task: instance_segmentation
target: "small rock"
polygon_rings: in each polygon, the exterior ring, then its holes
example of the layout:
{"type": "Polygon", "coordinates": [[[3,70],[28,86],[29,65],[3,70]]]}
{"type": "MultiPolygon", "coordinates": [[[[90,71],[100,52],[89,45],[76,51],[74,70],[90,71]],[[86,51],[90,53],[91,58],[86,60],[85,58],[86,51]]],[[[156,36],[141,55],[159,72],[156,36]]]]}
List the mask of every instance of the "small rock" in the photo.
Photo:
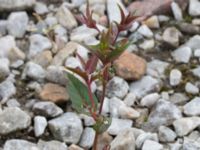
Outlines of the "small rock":
{"type": "Polygon", "coordinates": [[[1,5],[0,6],[0,11],[4,11],[19,10],[24,10],[30,8],[35,4],[36,0],[22,0],[24,1],[18,0],[0,0],[1,5]]]}
{"type": "Polygon", "coordinates": [[[173,103],[178,105],[185,104],[185,101],[186,103],[189,99],[186,95],[185,93],[173,93],[175,94],[171,95],[169,100],[173,103]]]}
{"type": "Polygon", "coordinates": [[[131,92],[129,93],[128,93],[124,99],[124,103],[128,106],[130,107],[133,106],[137,99],[136,98],[135,94],[131,92]]]}
{"type": "Polygon", "coordinates": [[[47,69],[46,76],[47,81],[48,81],[62,85],[66,86],[67,82],[66,74],[64,72],[64,67],[60,66],[51,66],[53,65],[49,66],[47,69]]]}
{"type": "Polygon", "coordinates": [[[196,35],[192,37],[191,37],[184,45],[191,48],[192,50],[199,49],[200,49],[200,35],[196,35]]]}
{"type": "Polygon", "coordinates": [[[172,130],[169,128],[164,126],[160,126],[159,128],[158,137],[159,135],[159,140],[162,142],[174,142],[176,137],[176,133],[172,130]]]}
{"type": "Polygon", "coordinates": [[[45,79],[46,75],[46,71],[39,65],[32,62],[28,62],[25,67],[23,72],[22,77],[24,80],[27,76],[28,77],[35,80],[39,81],[43,81],[45,79]]]}
{"type": "Polygon", "coordinates": [[[145,74],[146,70],[146,61],[142,58],[132,53],[126,52],[124,52],[118,59],[114,61],[114,65],[116,72],[116,74],[123,78],[123,79],[128,80],[137,80],[139,79],[145,74]]]}
{"type": "Polygon", "coordinates": [[[45,50],[47,50],[51,48],[52,47],[52,43],[51,42],[48,38],[43,36],[43,35],[38,34],[34,34],[29,37],[30,43],[29,52],[28,57],[30,58],[34,57],[37,54],[45,50]]]}
{"type": "Polygon", "coordinates": [[[127,129],[131,128],[133,123],[131,120],[125,119],[112,118],[112,122],[110,126],[107,131],[108,131],[109,134],[113,135],[117,135],[124,130],[127,129]]]}
{"type": "Polygon", "coordinates": [[[199,16],[200,14],[200,9],[199,11],[200,5],[200,4],[199,0],[190,0],[189,7],[189,14],[192,16],[199,16]]]}
{"type": "Polygon", "coordinates": [[[67,92],[66,88],[63,87],[59,85],[50,83],[46,83],[48,84],[45,84],[43,88],[39,94],[39,95],[42,100],[47,100],[51,101],[55,103],[60,102],[65,102],[69,100],[69,96],[67,92]]]}
{"type": "Polygon", "coordinates": [[[162,99],[158,101],[156,105],[152,110],[148,118],[148,120],[146,124],[143,126],[149,131],[153,131],[157,130],[159,126],[164,125],[171,125],[173,121],[182,117],[182,114],[178,107],[172,103],[168,101],[162,99]]]}
{"type": "Polygon", "coordinates": [[[170,80],[170,84],[171,86],[175,86],[179,85],[182,79],[182,75],[181,71],[180,71],[177,69],[173,69],[172,71],[171,69],[169,80],[170,80]]]}
{"type": "Polygon", "coordinates": [[[0,134],[3,135],[9,134],[9,133],[25,129],[29,127],[31,123],[31,118],[27,113],[23,111],[19,108],[15,107],[11,107],[3,110],[4,111],[0,113],[0,134]]]}
{"type": "Polygon", "coordinates": [[[6,58],[0,58],[0,78],[1,80],[6,78],[10,73],[9,64],[10,66],[10,61],[6,58]]]}
{"type": "Polygon", "coordinates": [[[55,117],[61,115],[63,112],[63,110],[52,102],[38,102],[34,104],[33,109],[34,113],[38,115],[41,115],[47,117],[55,117]]]}
{"type": "Polygon", "coordinates": [[[4,81],[0,83],[0,97],[2,98],[1,103],[5,103],[9,98],[16,94],[16,88],[13,82],[7,79],[7,80],[4,81]]]}
{"type": "Polygon", "coordinates": [[[194,52],[194,56],[200,58],[200,49],[196,49],[194,52]]]}
{"type": "Polygon", "coordinates": [[[40,149],[41,150],[68,150],[67,147],[68,146],[64,143],[62,143],[58,141],[53,141],[55,140],[51,141],[48,141],[48,142],[41,140],[39,140],[38,145],[38,146],[40,149]]]}
{"type": "Polygon", "coordinates": [[[68,9],[66,4],[64,3],[63,3],[58,10],[56,16],[57,19],[60,24],[69,30],[70,30],[77,26],[78,25],[76,20],[71,11],[68,9]]]}
{"type": "Polygon", "coordinates": [[[74,42],[71,42],[67,43],[65,47],[58,52],[54,57],[52,63],[52,65],[56,65],[60,66],[58,65],[63,65],[67,58],[68,57],[71,55],[73,55],[73,54],[76,50],[78,46],[78,44],[74,42]]]}
{"type": "Polygon", "coordinates": [[[98,140],[97,145],[97,150],[101,150],[106,146],[110,145],[111,141],[112,143],[113,137],[111,136],[106,132],[105,132],[101,134],[100,134],[98,139],[97,142],[98,140]]]}
{"type": "Polygon", "coordinates": [[[13,37],[21,38],[23,37],[26,31],[26,30],[28,23],[29,19],[27,14],[24,10],[23,12],[14,12],[10,14],[8,18],[8,22],[7,29],[9,34],[15,36],[13,37]]]}
{"type": "Polygon", "coordinates": [[[142,150],[163,150],[163,145],[162,145],[157,142],[150,140],[146,140],[143,145],[142,150]]]}
{"type": "Polygon", "coordinates": [[[158,141],[158,137],[156,133],[152,133],[146,132],[148,133],[142,133],[137,137],[136,142],[136,147],[139,149],[143,148],[142,147],[145,142],[145,141],[149,140],[158,141]]]}
{"type": "Polygon", "coordinates": [[[0,35],[2,36],[6,34],[7,32],[7,24],[8,24],[7,20],[0,20],[0,35]]]}
{"type": "Polygon", "coordinates": [[[141,48],[146,51],[150,51],[154,48],[155,44],[155,41],[152,39],[148,40],[144,40],[139,46],[141,48]]]}
{"type": "Polygon", "coordinates": [[[81,135],[83,131],[82,123],[80,119],[77,115],[77,114],[70,112],[68,112],[56,118],[51,120],[48,122],[51,132],[55,138],[56,139],[63,141],[63,142],[77,144],[79,141],[81,137],[81,135]]]}
{"type": "Polygon", "coordinates": [[[145,19],[144,24],[146,24],[149,28],[158,29],[160,26],[159,22],[158,17],[154,15],[155,16],[152,16],[146,20],[145,19]]]}
{"type": "Polygon", "coordinates": [[[84,114],[80,114],[80,116],[84,123],[84,125],[88,127],[89,126],[93,126],[95,124],[95,120],[90,116],[84,114]]]}
{"type": "Polygon", "coordinates": [[[35,12],[40,15],[42,15],[48,13],[49,10],[48,9],[46,5],[47,4],[45,4],[41,2],[36,2],[35,6],[34,7],[35,12]]]}
{"type": "Polygon", "coordinates": [[[191,101],[184,105],[183,109],[184,113],[185,114],[189,116],[196,116],[200,115],[200,108],[199,110],[200,104],[200,97],[195,97],[195,98],[191,100],[191,101]]]}
{"type": "Polygon", "coordinates": [[[200,19],[196,18],[192,20],[192,24],[195,25],[200,25],[200,19]]]}
{"type": "Polygon", "coordinates": [[[198,66],[198,67],[192,70],[193,75],[199,78],[200,78],[200,66],[198,66]]]}
{"type": "Polygon", "coordinates": [[[186,118],[182,118],[178,119],[177,120],[173,122],[173,125],[178,136],[182,137],[182,136],[186,135],[192,131],[200,125],[200,118],[198,117],[190,117],[186,118]]]}
{"type": "Polygon", "coordinates": [[[143,78],[138,81],[134,82],[133,81],[130,85],[130,92],[133,92],[136,96],[137,98],[141,98],[151,92],[155,92],[159,90],[160,88],[160,84],[159,80],[156,79],[150,76],[144,76],[143,78]]]}
{"type": "Polygon", "coordinates": [[[146,107],[150,108],[159,100],[160,96],[158,93],[152,93],[150,94],[149,94],[142,98],[140,102],[141,106],[146,106],[146,107]]]}
{"type": "Polygon", "coordinates": [[[4,146],[4,150],[40,150],[37,146],[36,144],[29,142],[25,140],[13,139],[9,140],[7,140],[4,146]]]}
{"type": "Polygon", "coordinates": [[[165,70],[169,67],[169,63],[168,63],[164,61],[162,61],[158,59],[155,59],[147,63],[147,74],[153,77],[160,78],[165,78],[165,70]]]}
{"type": "Polygon", "coordinates": [[[15,99],[11,99],[7,101],[6,104],[8,107],[20,107],[21,104],[15,99]]]}
{"type": "Polygon", "coordinates": [[[20,59],[20,60],[24,60],[26,56],[25,55],[20,49],[16,47],[16,43],[14,37],[9,35],[7,36],[3,36],[5,37],[0,38],[0,49],[1,49],[0,53],[0,57],[5,57],[9,58],[10,61],[13,62],[20,59]]]}
{"type": "Polygon", "coordinates": [[[119,77],[113,77],[108,83],[106,88],[107,88],[106,92],[107,90],[106,94],[109,98],[116,97],[121,98],[125,97],[128,92],[129,88],[129,87],[128,83],[126,81],[119,77]]]}
{"type": "Polygon", "coordinates": [[[200,27],[192,24],[191,23],[181,22],[183,23],[179,23],[178,25],[181,32],[192,35],[198,34],[200,31],[200,27]]]}
{"type": "Polygon", "coordinates": [[[172,56],[175,60],[176,61],[182,63],[188,63],[189,62],[192,55],[192,51],[190,47],[188,47],[182,46],[184,47],[180,47],[173,52],[172,55],[172,56]]]}
{"type": "Polygon", "coordinates": [[[48,67],[50,65],[53,58],[51,51],[43,51],[39,53],[34,57],[34,59],[32,61],[41,66],[44,68],[48,67]]]}
{"type": "Polygon", "coordinates": [[[140,113],[134,109],[130,107],[128,107],[124,105],[123,105],[119,107],[118,112],[119,112],[119,116],[124,119],[135,119],[139,117],[140,115],[140,113]]]}
{"type": "Polygon", "coordinates": [[[172,2],[171,4],[171,8],[174,16],[177,21],[182,21],[183,19],[182,11],[178,4],[176,2],[172,2]]]}
{"type": "Polygon", "coordinates": [[[200,149],[199,145],[200,144],[196,145],[192,143],[184,143],[183,146],[183,150],[199,150],[200,149]]]}
{"type": "Polygon", "coordinates": [[[174,27],[169,27],[167,28],[166,28],[163,34],[163,38],[164,42],[165,42],[171,45],[172,46],[177,47],[179,44],[179,40],[180,32],[174,27]]]}
{"type": "Polygon", "coordinates": [[[116,137],[111,143],[110,146],[110,150],[135,150],[135,140],[134,133],[127,129],[128,130],[125,130],[119,133],[116,137]]]}
{"type": "Polygon", "coordinates": [[[94,29],[89,28],[85,25],[81,25],[83,26],[80,26],[76,28],[73,30],[72,31],[70,35],[70,40],[72,41],[81,42],[85,42],[89,39],[91,39],[98,35],[98,31],[97,31],[94,29]]]}
{"type": "Polygon", "coordinates": [[[44,132],[47,125],[47,121],[45,117],[40,116],[36,116],[34,119],[34,132],[36,137],[38,137],[42,135],[43,135],[44,132]]]}
{"type": "Polygon", "coordinates": [[[94,142],[95,136],[95,132],[93,128],[86,127],[88,128],[85,128],[83,132],[80,140],[79,145],[85,149],[87,149],[91,148],[94,142]]]}
{"type": "Polygon", "coordinates": [[[148,38],[152,38],[153,36],[153,32],[145,25],[144,25],[140,26],[140,27],[137,31],[144,36],[148,38]]]}
{"type": "Polygon", "coordinates": [[[120,23],[121,19],[121,15],[118,5],[120,6],[125,13],[126,14],[127,14],[127,10],[125,8],[122,2],[120,1],[122,0],[107,0],[107,8],[109,20],[109,22],[117,21],[115,22],[120,23]],[[114,12],[116,13],[113,13],[114,12]]]}
{"type": "Polygon", "coordinates": [[[198,94],[199,92],[199,91],[198,87],[192,84],[191,82],[187,82],[185,86],[185,90],[187,93],[194,94],[198,94]]]}

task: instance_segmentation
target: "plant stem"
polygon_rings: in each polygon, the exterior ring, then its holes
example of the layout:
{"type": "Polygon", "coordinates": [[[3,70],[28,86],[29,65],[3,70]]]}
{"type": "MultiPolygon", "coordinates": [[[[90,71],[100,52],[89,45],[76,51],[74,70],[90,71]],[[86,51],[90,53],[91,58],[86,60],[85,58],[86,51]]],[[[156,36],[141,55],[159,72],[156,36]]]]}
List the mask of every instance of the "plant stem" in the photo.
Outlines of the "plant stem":
{"type": "Polygon", "coordinates": [[[97,150],[97,148],[98,136],[99,136],[97,132],[96,131],[95,136],[93,147],[93,150],[97,150]]]}
{"type": "Polygon", "coordinates": [[[102,93],[100,101],[99,116],[102,112],[102,110],[104,102],[106,90],[106,83],[108,79],[108,66],[106,66],[103,72],[103,76],[104,76],[102,80],[102,93]]]}
{"type": "Polygon", "coordinates": [[[87,81],[88,93],[90,101],[92,105],[93,110],[91,111],[95,112],[96,110],[95,102],[93,98],[93,95],[91,89],[91,84],[90,79],[88,80],[87,81]]]}

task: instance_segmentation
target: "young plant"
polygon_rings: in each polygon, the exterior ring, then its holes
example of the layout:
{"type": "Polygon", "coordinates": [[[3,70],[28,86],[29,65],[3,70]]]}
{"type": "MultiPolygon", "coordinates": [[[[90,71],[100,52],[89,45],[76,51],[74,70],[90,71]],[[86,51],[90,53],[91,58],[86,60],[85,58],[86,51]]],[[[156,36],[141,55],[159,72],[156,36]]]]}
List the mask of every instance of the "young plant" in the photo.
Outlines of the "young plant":
{"type": "MultiPolygon", "coordinates": [[[[84,61],[82,57],[78,54],[76,54],[80,61],[83,69],[66,67],[67,71],[67,75],[69,80],[69,83],[67,87],[70,98],[72,102],[72,106],[76,111],[80,113],[84,113],[92,117],[96,122],[93,127],[96,132],[95,141],[94,140],[93,150],[96,150],[98,135],[106,131],[109,126],[110,126],[111,122],[111,118],[106,117],[101,114],[102,112],[106,90],[106,85],[110,78],[110,73],[109,71],[112,65],[112,62],[122,54],[126,50],[129,45],[129,41],[125,38],[118,41],[118,37],[121,32],[125,31],[130,28],[133,22],[138,16],[131,16],[131,14],[125,15],[121,7],[119,5],[119,9],[121,14],[121,23],[114,22],[109,24],[109,26],[107,30],[102,31],[98,28],[96,22],[92,18],[93,12],[89,10],[89,5],[87,2],[86,15],[76,16],[77,19],[88,27],[94,29],[98,31],[100,37],[98,45],[84,45],[91,53],[91,55],[87,62],[84,61]],[[102,93],[100,98],[98,99],[94,93],[92,92],[91,85],[95,81],[100,81],[102,85],[102,93]],[[97,69],[97,65],[99,61],[102,63],[102,68],[97,69]],[[79,78],[76,78],[77,74],[79,78]],[[79,80],[80,77],[83,80],[79,80]]],[[[109,146],[104,148],[104,150],[109,149],[109,146]]]]}

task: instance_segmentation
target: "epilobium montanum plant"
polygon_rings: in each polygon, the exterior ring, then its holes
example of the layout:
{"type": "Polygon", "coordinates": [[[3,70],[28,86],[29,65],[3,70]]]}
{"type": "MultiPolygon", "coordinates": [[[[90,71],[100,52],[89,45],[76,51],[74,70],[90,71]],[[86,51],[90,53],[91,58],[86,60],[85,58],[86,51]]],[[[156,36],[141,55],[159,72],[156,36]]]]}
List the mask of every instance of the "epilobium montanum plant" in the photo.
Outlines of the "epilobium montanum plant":
{"type": "MultiPolygon", "coordinates": [[[[67,87],[70,98],[72,102],[72,106],[77,112],[86,114],[90,116],[94,119],[96,123],[93,127],[96,132],[95,141],[94,140],[93,150],[97,150],[97,145],[98,135],[106,131],[109,126],[110,126],[111,122],[111,118],[101,115],[106,91],[106,85],[110,78],[110,70],[113,61],[117,58],[126,50],[129,45],[129,41],[125,38],[118,41],[118,37],[121,32],[125,31],[131,27],[133,22],[137,17],[130,14],[126,15],[125,14],[119,5],[119,9],[121,14],[121,23],[114,22],[109,24],[109,26],[107,30],[100,31],[100,30],[97,26],[96,22],[92,18],[93,12],[89,10],[89,5],[87,2],[86,15],[76,16],[77,19],[88,27],[97,30],[99,34],[100,39],[98,45],[84,45],[91,53],[90,58],[85,62],[83,58],[78,54],[76,54],[80,61],[83,69],[77,68],[66,67],[67,71],[67,76],[69,80],[69,83],[67,87]],[[98,99],[94,93],[92,92],[91,85],[95,81],[100,81],[102,85],[102,93],[100,98],[98,99]],[[98,69],[97,65],[100,60],[103,68],[98,69]],[[79,78],[76,78],[78,74],[79,78]],[[78,79],[82,78],[81,81],[78,79]]],[[[107,146],[103,149],[105,150],[109,149],[109,146],[107,146]]]]}

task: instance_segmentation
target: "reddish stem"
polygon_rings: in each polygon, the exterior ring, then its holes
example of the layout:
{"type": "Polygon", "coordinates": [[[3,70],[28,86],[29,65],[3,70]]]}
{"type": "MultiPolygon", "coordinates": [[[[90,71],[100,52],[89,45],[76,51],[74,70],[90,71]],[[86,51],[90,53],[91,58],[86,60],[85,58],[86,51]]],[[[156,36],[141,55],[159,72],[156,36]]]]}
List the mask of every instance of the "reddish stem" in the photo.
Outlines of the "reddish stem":
{"type": "Polygon", "coordinates": [[[92,110],[93,108],[92,112],[95,112],[96,110],[95,102],[93,96],[93,94],[91,88],[91,82],[89,78],[86,83],[87,83],[88,91],[89,98],[92,106],[92,110]]]}

